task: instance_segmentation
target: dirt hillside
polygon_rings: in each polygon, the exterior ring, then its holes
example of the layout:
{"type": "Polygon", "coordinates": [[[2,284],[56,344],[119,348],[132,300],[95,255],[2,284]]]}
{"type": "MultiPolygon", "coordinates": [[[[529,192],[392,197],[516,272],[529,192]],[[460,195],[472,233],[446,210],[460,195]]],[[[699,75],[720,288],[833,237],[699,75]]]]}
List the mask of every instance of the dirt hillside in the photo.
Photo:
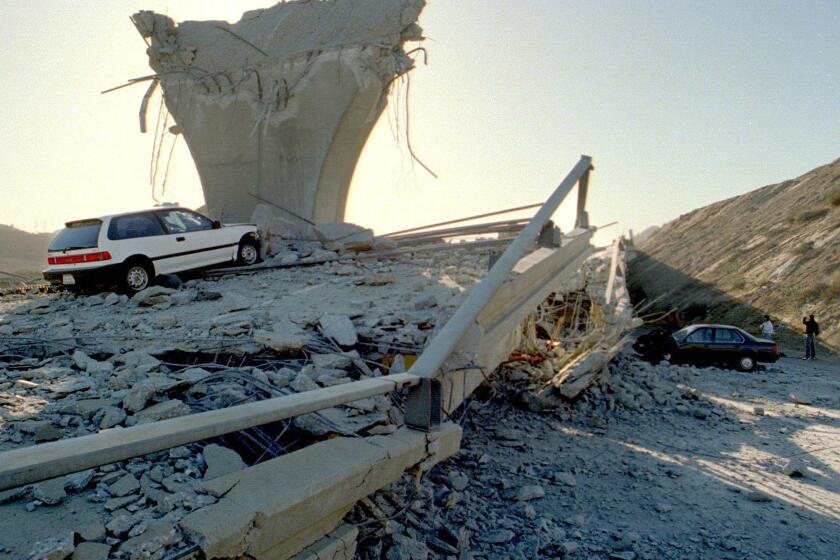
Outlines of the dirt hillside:
{"type": "Polygon", "coordinates": [[[54,234],[48,233],[32,233],[20,230],[8,225],[0,224],[0,271],[28,274],[39,273],[46,265],[46,255],[47,247],[54,234]]]}
{"type": "Polygon", "coordinates": [[[677,305],[688,319],[722,320],[753,330],[765,312],[798,330],[804,313],[815,313],[821,326],[822,342],[840,349],[840,163],[839,159],[792,180],[772,185],[692,211],[667,224],[641,243],[639,256],[631,266],[635,287],[651,297],[666,293],[663,303],[677,305]]]}

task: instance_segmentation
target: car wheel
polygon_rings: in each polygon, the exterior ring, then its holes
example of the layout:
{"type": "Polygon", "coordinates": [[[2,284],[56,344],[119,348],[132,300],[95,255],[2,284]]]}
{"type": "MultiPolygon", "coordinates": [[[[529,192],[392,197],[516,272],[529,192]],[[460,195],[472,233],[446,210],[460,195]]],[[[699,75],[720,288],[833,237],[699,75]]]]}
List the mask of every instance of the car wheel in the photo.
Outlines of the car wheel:
{"type": "Polygon", "coordinates": [[[122,276],[122,284],[126,291],[132,295],[137,293],[148,287],[152,284],[153,274],[150,268],[147,264],[140,262],[134,262],[126,265],[122,276]]]}
{"type": "Polygon", "coordinates": [[[749,372],[754,370],[756,366],[755,358],[752,355],[746,354],[740,356],[737,360],[737,364],[738,369],[742,371],[749,372]]]}
{"type": "Polygon", "coordinates": [[[255,241],[249,237],[241,241],[239,247],[237,255],[237,264],[245,266],[256,264],[259,259],[259,249],[255,241]]]}

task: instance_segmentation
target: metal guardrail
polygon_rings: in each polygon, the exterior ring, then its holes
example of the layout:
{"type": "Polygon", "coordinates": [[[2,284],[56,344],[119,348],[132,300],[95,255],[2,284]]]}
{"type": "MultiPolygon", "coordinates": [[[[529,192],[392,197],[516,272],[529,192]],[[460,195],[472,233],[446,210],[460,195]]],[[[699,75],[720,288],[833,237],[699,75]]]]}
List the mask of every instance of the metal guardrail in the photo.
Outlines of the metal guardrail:
{"type": "MultiPolygon", "coordinates": [[[[530,249],[544,227],[577,183],[588,185],[588,178],[592,165],[591,157],[583,155],[578,162],[537,212],[527,225],[507,248],[480,283],[471,290],[467,298],[427,347],[410,369],[409,373],[425,378],[424,383],[411,391],[405,417],[416,428],[427,429],[440,420],[440,413],[433,409],[438,406],[441,393],[438,379],[442,366],[456,348],[492,297],[509,277],[515,265],[530,249]]],[[[588,219],[578,215],[576,222],[582,222],[588,219]]],[[[578,205],[578,212],[585,212],[584,206],[578,205]]]]}

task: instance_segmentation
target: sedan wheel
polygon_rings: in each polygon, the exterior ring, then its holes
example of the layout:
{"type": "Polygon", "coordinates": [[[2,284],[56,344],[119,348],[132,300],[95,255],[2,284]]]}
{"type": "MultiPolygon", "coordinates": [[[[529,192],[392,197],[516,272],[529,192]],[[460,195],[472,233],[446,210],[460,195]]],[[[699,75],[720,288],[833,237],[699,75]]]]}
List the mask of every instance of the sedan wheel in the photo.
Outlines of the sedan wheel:
{"type": "Polygon", "coordinates": [[[149,274],[145,267],[138,265],[129,266],[125,274],[125,283],[127,288],[134,293],[141,291],[149,286],[150,280],[149,274]]]}
{"type": "Polygon", "coordinates": [[[755,366],[755,359],[751,356],[741,356],[738,361],[739,370],[740,369],[743,371],[752,371],[755,366]]]}
{"type": "Polygon", "coordinates": [[[239,264],[244,265],[251,265],[256,263],[259,258],[259,251],[252,241],[245,241],[240,245],[239,252],[239,264]]]}

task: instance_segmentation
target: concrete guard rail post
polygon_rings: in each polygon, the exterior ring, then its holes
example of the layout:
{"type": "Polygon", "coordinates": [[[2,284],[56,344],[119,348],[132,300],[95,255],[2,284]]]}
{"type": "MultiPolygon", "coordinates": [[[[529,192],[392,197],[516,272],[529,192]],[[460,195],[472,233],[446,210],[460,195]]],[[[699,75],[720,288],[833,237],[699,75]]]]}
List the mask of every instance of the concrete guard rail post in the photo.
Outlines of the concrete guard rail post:
{"type": "MultiPolygon", "coordinates": [[[[434,338],[407,373],[423,378],[421,384],[410,389],[406,409],[406,424],[417,429],[430,430],[441,421],[441,397],[440,376],[443,365],[456,348],[467,332],[476,322],[479,315],[493,296],[506,281],[519,260],[523,258],[565,198],[579,182],[587,189],[589,171],[593,168],[591,156],[583,155],[577,163],[511,244],[507,248],[480,283],[473,288],[464,302],[434,338]]],[[[577,223],[586,223],[585,211],[579,202],[577,223]]],[[[582,198],[585,205],[585,192],[582,198]]]]}

